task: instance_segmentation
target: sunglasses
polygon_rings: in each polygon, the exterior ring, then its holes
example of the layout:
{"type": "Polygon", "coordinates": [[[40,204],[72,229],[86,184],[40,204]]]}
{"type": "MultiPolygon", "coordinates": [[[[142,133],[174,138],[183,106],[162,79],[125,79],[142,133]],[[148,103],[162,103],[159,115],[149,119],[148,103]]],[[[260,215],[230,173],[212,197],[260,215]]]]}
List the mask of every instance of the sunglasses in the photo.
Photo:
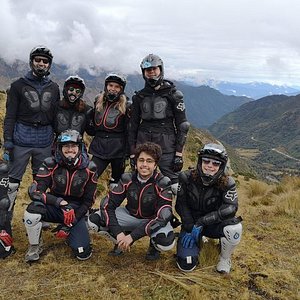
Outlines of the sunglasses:
{"type": "Polygon", "coordinates": [[[151,159],[148,159],[138,158],[138,160],[136,160],[140,163],[142,163],[147,162],[145,163],[149,164],[155,163],[155,160],[151,159]]]}
{"type": "Polygon", "coordinates": [[[75,90],[75,93],[79,94],[83,91],[81,89],[77,88],[75,88],[71,86],[72,87],[70,87],[67,89],[71,92],[74,92],[75,90]]]}
{"type": "Polygon", "coordinates": [[[202,162],[207,165],[210,163],[212,163],[213,166],[217,167],[221,165],[222,163],[222,162],[215,160],[207,158],[202,158],[202,162]]]}
{"type": "Polygon", "coordinates": [[[41,61],[45,64],[48,64],[49,62],[50,61],[46,58],[34,58],[34,61],[38,63],[42,62],[41,61]]]}

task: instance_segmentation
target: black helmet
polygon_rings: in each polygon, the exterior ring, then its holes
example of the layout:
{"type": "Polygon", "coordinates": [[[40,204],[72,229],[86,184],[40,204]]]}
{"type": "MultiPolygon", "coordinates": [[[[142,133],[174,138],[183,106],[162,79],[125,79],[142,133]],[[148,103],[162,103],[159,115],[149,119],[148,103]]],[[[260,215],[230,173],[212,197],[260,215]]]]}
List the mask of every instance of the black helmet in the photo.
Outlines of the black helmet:
{"type": "Polygon", "coordinates": [[[79,162],[82,151],[84,146],[83,143],[83,139],[79,132],[75,130],[68,129],[68,130],[63,131],[58,137],[56,143],[56,151],[55,155],[56,159],[58,162],[62,162],[67,165],[70,166],[74,166],[79,162]],[[64,144],[68,144],[70,143],[79,144],[79,150],[77,155],[73,158],[69,158],[64,156],[62,152],[62,147],[64,144]]]}
{"type": "Polygon", "coordinates": [[[63,95],[66,100],[71,104],[73,104],[83,96],[85,89],[85,83],[83,79],[77,75],[73,76],[70,76],[65,80],[63,90],[63,95]],[[75,86],[77,85],[79,89],[80,87],[81,93],[79,94],[75,94],[78,96],[76,97],[72,96],[71,99],[68,93],[68,90],[70,86],[75,86]]]}
{"type": "Polygon", "coordinates": [[[121,94],[123,94],[125,89],[126,83],[126,78],[122,75],[117,74],[113,73],[109,73],[105,78],[105,89],[104,89],[107,100],[112,102],[118,100],[121,94]],[[109,93],[107,89],[107,85],[109,82],[113,82],[119,84],[122,88],[122,90],[117,94],[113,94],[109,93]]]}
{"type": "Polygon", "coordinates": [[[143,59],[140,65],[142,72],[144,80],[151,86],[154,87],[160,85],[164,77],[164,68],[162,59],[157,55],[153,54],[149,54],[143,59]],[[159,67],[160,69],[160,75],[156,77],[158,78],[153,78],[149,79],[145,77],[145,73],[144,70],[152,67],[159,67]]]}
{"type": "Polygon", "coordinates": [[[47,47],[41,45],[35,47],[31,50],[30,55],[29,63],[32,70],[37,76],[41,77],[45,76],[49,74],[49,70],[51,66],[53,58],[53,56],[51,52],[47,47]],[[44,69],[36,68],[33,66],[33,60],[35,56],[40,56],[48,58],[49,62],[49,64],[48,68],[44,69]]]}
{"type": "Polygon", "coordinates": [[[228,160],[228,156],[226,150],[223,146],[218,144],[217,144],[212,143],[204,145],[200,150],[198,153],[198,158],[197,169],[203,184],[204,185],[208,186],[214,184],[224,173],[226,165],[228,160]],[[221,164],[218,171],[215,175],[212,175],[204,174],[202,170],[202,158],[208,158],[216,160],[221,162],[221,164]]]}

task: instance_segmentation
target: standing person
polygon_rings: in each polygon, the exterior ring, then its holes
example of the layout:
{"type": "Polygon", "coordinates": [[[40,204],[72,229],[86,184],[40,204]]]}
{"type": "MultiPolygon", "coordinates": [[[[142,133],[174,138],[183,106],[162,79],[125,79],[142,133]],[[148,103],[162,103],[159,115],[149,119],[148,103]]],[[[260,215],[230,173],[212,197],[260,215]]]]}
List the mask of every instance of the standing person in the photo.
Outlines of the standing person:
{"type": "Polygon", "coordinates": [[[76,75],[74,76],[70,76],[65,80],[63,88],[63,97],[60,102],[55,115],[54,128],[56,136],[58,137],[60,133],[68,129],[72,129],[77,131],[83,136],[84,132],[91,130],[89,124],[92,112],[92,107],[86,104],[82,98],[84,94],[85,88],[85,83],[83,79],[76,75]]]}
{"type": "Polygon", "coordinates": [[[96,98],[94,110],[94,116],[93,120],[94,124],[95,136],[90,144],[89,153],[93,155],[92,159],[97,166],[99,178],[109,164],[111,164],[112,172],[110,183],[111,188],[116,185],[125,169],[125,158],[128,151],[127,135],[128,117],[129,105],[125,93],[126,79],[121,75],[111,73],[107,75],[105,79],[105,83],[104,92],[100,93],[96,98]]]}
{"type": "Polygon", "coordinates": [[[9,186],[8,195],[10,202],[9,210],[10,219],[12,219],[12,213],[19,186],[29,161],[31,158],[31,165],[33,176],[34,177],[43,161],[47,157],[51,156],[51,145],[53,141],[53,124],[55,108],[59,100],[59,89],[57,84],[51,81],[48,77],[53,58],[51,51],[46,46],[37,46],[31,50],[29,63],[31,70],[23,77],[12,83],[8,93],[6,107],[6,112],[4,120],[4,146],[5,150],[4,159],[9,160],[9,186]]]}
{"type": "Polygon", "coordinates": [[[200,243],[202,235],[207,237],[220,239],[221,247],[221,251],[217,267],[217,271],[221,273],[229,273],[231,268],[231,255],[241,239],[242,231],[241,217],[236,217],[236,213],[238,208],[238,198],[234,178],[224,174],[228,157],[224,147],[217,144],[206,144],[199,152],[198,157],[197,168],[190,170],[181,172],[179,176],[179,186],[175,208],[181,218],[182,223],[182,227],[177,244],[177,264],[180,270],[188,272],[194,270],[198,262],[198,258],[200,251],[200,243]]]}
{"type": "Polygon", "coordinates": [[[178,183],[178,172],[183,168],[183,150],[190,124],[186,120],[185,107],[182,93],[175,88],[174,84],[170,81],[164,80],[164,69],[163,62],[159,56],[152,54],[148,54],[142,61],[140,65],[145,83],[145,87],[133,96],[133,100],[129,132],[129,140],[131,164],[134,167],[134,151],[136,146],[147,141],[151,141],[161,146],[163,155],[159,163],[159,167],[162,173],[170,178],[172,182],[172,191],[176,195],[178,183]]]}
{"type": "Polygon", "coordinates": [[[29,190],[29,195],[32,201],[25,210],[24,217],[24,222],[30,246],[25,256],[25,262],[30,262],[39,260],[42,250],[42,246],[40,242],[41,235],[42,221],[57,223],[61,224],[56,234],[57,238],[66,238],[68,244],[71,248],[76,258],[80,260],[86,260],[91,256],[92,252],[88,230],[86,224],[85,215],[94,203],[97,183],[96,167],[93,162],[90,162],[84,152],[85,148],[83,144],[82,136],[76,130],[66,130],[59,135],[56,144],[55,156],[45,159],[29,190]]]}
{"type": "Polygon", "coordinates": [[[170,221],[172,218],[172,192],[170,186],[170,179],[157,172],[157,165],[161,156],[161,149],[159,145],[147,142],[138,146],[135,153],[137,160],[136,171],[123,174],[118,184],[102,201],[100,205],[100,211],[94,213],[89,216],[89,224],[92,229],[102,234],[107,229],[116,242],[114,256],[121,253],[117,250],[125,251],[129,251],[133,242],[145,236],[150,236],[150,244],[146,256],[146,260],[154,260],[158,259],[160,255],[160,251],[166,251],[172,249],[175,243],[174,240],[175,236],[170,221]],[[120,205],[126,197],[127,203],[125,207],[120,205]]]}

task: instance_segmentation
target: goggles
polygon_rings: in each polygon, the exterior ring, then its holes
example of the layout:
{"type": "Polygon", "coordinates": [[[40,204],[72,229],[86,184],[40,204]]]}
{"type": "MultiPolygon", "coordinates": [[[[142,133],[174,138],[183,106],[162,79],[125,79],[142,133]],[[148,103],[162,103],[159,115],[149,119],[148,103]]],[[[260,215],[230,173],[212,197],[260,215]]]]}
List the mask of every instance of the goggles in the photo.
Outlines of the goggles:
{"type": "Polygon", "coordinates": [[[37,63],[40,63],[41,61],[45,64],[49,64],[49,59],[45,58],[40,58],[34,57],[34,61],[37,63]]]}
{"type": "Polygon", "coordinates": [[[208,158],[203,157],[202,159],[202,163],[208,165],[210,163],[215,167],[217,167],[221,165],[223,163],[220,161],[208,158]]]}
{"type": "Polygon", "coordinates": [[[72,92],[76,92],[74,93],[79,94],[83,91],[81,89],[70,86],[68,89],[68,91],[72,92]]]}

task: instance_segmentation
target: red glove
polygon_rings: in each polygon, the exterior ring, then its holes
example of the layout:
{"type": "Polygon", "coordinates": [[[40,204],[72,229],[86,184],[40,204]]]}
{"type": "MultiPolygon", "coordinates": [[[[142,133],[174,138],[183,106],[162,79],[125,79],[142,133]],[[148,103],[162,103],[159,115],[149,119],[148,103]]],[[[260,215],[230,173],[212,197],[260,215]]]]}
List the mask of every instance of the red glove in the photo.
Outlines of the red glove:
{"type": "Polygon", "coordinates": [[[6,230],[1,230],[0,233],[0,239],[4,244],[6,247],[11,246],[12,246],[13,242],[13,240],[11,236],[9,236],[11,235],[7,233],[6,230]]]}
{"type": "Polygon", "coordinates": [[[70,231],[69,227],[61,226],[56,233],[55,236],[60,239],[65,239],[69,236],[70,232],[69,229],[70,231]]]}
{"type": "Polygon", "coordinates": [[[64,224],[69,227],[73,226],[73,224],[72,224],[75,220],[75,212],[73,208],[68,204],[67,205],[61,206],[62,212],[63,210],[64,218],[64,224]]]}

